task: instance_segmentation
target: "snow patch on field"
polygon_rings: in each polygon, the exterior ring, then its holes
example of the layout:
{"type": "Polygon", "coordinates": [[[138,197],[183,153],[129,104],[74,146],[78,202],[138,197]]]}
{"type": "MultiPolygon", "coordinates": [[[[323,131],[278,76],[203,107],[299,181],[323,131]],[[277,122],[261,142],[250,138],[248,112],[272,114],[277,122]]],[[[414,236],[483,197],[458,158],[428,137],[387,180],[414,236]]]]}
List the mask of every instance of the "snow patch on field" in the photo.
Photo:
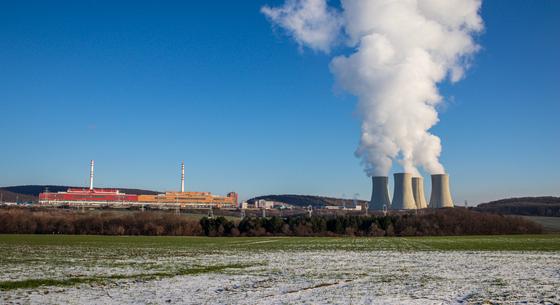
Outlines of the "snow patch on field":
{"type": "Polygon", "coordinates": [[[494,302],[501,303],[560,303],[560,252],[483,252],[461,251],[440,252],[434,251],[330,251],[217,251],[209,253],[145,253],[132,259],[109,255],[101,259],[97,256],[83,257],[84,262],[73,256],[77,264],[43,264],[28,266],[9,263],[0,275],[1,280],[49,277],[63,278],[78,275],[140,274],[155,270],[217,265],[242,264],[250,266],[242,269],[226,269],[220,272],[145,280],[117,280],[102,284],[84,284],[72,287],[45,287],[0,291],[0,303],[65,304],[127,304],[148,303],[197,304],[279,304],[307,303],[312,304],[449,304],[494,302]],[[92,257],[96,257],[98,261],[91,261],[92,257]]]}

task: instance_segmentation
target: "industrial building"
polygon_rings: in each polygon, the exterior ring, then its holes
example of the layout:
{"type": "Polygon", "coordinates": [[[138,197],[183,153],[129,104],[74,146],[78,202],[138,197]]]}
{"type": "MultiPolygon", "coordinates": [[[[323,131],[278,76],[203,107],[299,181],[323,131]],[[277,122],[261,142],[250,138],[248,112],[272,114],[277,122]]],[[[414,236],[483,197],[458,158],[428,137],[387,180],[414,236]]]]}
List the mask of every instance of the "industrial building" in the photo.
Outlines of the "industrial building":
{"type": "Polygon", "coordinates": [[[181,192],[169,192],[153,195],[143,195],[125,194],[116,189],[93,188],[94,170],[94,161],[92,160],[90,164],[90,183],[89,188],[70,188],[65,192],[59,192],[55,193],[45,192],[39,194],[39,204],[49,206],[78,206],[99,207],[103,206],[112,207],[132,207],[134,206],[156,208],[237,208],[238,200],[238,194],[232,191],[225,196],[220,196],[214,195],[209,192],[185,192],[184,177],[184,163],[181,164],[181,192]]]}
{"type": "Polygon", "coordinates": [[[162,194],[152,195],[138,195],[137,201],[140,203],[154,205],[159,205],[166,204],[164,205],[175,204],[182,207],[203,208],[213,207],[222,208],[233,208],[237,207],[238,196],[235,192],[228,193],[227,196],[219,196],[213,195],[209,192],[167,192],[162,194]]]}

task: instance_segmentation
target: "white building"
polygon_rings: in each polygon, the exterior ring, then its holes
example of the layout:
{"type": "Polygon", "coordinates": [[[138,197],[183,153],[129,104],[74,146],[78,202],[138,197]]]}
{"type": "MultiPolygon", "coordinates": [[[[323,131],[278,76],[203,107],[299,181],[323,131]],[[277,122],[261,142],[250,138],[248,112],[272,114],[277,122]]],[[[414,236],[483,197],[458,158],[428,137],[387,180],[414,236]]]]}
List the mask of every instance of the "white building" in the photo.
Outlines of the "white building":
{"type": "Polygon", "coordinates": [[[270,209],[274,208],[275,203],[274,201],[270,201],[262,199],[255,201],[255,208],[259,208],[270,209]]]}

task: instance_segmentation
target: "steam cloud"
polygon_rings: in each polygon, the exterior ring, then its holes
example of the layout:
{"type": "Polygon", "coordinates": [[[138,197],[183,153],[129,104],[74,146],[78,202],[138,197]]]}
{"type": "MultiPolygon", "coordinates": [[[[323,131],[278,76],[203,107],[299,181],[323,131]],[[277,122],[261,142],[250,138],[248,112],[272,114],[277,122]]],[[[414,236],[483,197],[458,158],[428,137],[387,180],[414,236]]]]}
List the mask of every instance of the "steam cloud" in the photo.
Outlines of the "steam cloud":
{"type": "Polygon", "coordinates": [[[330,53],[335,46],[344,46],[351,50],[350,54],[335,56],[330,63],[330,69],[341,87],[359,98],[358,109],[362,120],[360,144],[355,154],[362,158],[367,174],[375,176],[384,176],[388,174],[393,160],[397,160],[403,167],[405,171],[418,175],[417,166],[421,166],[431,174],[441,174],[445,171],[439,160],[441,149],[440,138],[427,131],[439,121],[436,106],[443,102],[436,85],[446,79],[455,82],[461,79],[472,55],[480,48],[471,37],[484,28],[479,12],[481,0],[341,0],[341,9],[330,7],[325,0],[287,0],[282,7],[262,7],[261,11],[274,24],[284,29],[301,47],[305,46],[319,52],[330,53]]]}

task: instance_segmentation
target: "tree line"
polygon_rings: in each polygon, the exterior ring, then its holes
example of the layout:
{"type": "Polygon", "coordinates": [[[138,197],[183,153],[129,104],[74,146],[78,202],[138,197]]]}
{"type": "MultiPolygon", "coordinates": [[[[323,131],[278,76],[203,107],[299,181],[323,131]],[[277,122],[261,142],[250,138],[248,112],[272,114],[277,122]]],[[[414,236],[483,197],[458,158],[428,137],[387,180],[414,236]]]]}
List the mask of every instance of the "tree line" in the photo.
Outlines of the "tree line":
{"type": "Polygon", "coordinates": [[[265,218],[258,218],[254,217],[246,218],[237,223],[221,217],[215,218],[203,218],[200,222],[204,235],[209,236],[430,236],[453,235],[482,235],[505,234],[537,234],[542,233],[542,226],[522,218],[492,214],[480,213],[458,208],[433,211],[423,214],[407,214],[380,216],[372,215],[368,216],[354,215],[297,216],[284,218],[276,216],[265,218]]]}
{"type": "Polygon", "coordinates": [[[183,216],[167,213],[135,212],[126,212],[122,213],[93,211],[83,212],[63,210],[36,210],[24,208],[0,209],[0,233],[37,234],[117,235],[152,235],[157,236],[170,235],[195,236],[203,234],[199,222],[183,216]]]}
{"type": "Polygon", "coordinates": [[[204,217],[199,220],[177,214],[149,212],[130,212],[126,213],[106,212],[82,212],[62,210],[39,210],[15,208],[0,210],[0,233],[41,234],[84,234],[107,235],[156,235],[199,236],[368,236],[423,236],[456,235],[507,234],[535,234],[542,233],[542,227],[535,223],[519,217],[505,216],[497,214],[482,213],[459,208],[430,211],[425,213],[390,215],[385,216],[377,215],[332,215],[277,217],[250,217],[239,220],[233,220],[222,217],[212,218],[204,217]]]}

